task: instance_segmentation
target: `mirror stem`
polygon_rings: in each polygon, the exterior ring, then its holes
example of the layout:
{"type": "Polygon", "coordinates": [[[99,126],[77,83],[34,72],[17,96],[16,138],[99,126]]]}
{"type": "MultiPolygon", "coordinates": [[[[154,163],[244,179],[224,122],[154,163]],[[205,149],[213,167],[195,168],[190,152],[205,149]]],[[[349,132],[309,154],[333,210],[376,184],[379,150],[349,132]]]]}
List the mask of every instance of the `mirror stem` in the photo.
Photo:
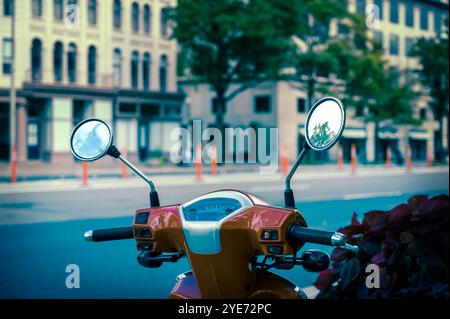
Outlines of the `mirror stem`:
{"type": "Polygon", "coordinates": [[[150,189],[150,206],[153,207],[158,207],[160,206],[159,197],[154,185],[154,183],[143,173],[136,167],[131,163],[123,157],[122,157],[120,153],[114,145],[111,145],[107,153],[109,155],[120,160],[128,167],[139,176],[149,185],[150,189]]]}
{"type": "Polygon", "coordinates": [[[293,176],[302,160],[306,154],[306,152],[310,149],[309,145],[305,142],[299,155],[293,165],[286,178],[285,183],[285,189],[284,193],[285,205],[286,208],[295,208],[295,201],[292,189],[290,184],[292,176],[293,176]]]}

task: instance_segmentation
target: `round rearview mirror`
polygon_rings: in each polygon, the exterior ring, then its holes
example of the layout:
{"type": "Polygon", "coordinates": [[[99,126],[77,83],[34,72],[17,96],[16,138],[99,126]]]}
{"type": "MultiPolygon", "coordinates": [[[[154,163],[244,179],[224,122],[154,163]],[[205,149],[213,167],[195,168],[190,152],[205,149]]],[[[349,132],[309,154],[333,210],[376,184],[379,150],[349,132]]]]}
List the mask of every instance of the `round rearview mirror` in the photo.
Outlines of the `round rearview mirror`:
{"type": "Polygon", "coordinates": [[[93,161],[98,159],[105,155],[112,143],[112,133],[108,125],[104,121],[97,119],[87,119],[78,124],[73,130],[70,141],[71,151],[76,158],[82,161],[93,161]]]}
{"type": "Polygon", "coordinates": [[[338,140],[342,133],[345,126],[345,111],[342,102],[336,98],[332,97],[325,97],[316,102],[310,110],[307,116],[305,133],[306,137],[306,141],[311,148],[312,149],[319,151],[330,149],[338,140]]]}

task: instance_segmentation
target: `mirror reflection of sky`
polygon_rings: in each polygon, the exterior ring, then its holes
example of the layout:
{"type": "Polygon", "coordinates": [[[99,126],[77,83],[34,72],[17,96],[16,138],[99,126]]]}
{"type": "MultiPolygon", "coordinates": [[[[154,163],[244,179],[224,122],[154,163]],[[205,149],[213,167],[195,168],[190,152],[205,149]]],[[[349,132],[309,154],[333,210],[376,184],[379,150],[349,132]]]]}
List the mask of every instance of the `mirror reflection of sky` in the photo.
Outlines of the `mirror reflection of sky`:
{"type": "Polygon", "coordinates": [[[325,143],[321,145],[316,145],[312,142],[312,146],[322,148],[332,143],[334,139],[337,135],[341,126],[343,120],[340,106],[335,101],[331,100],[327,100],[322,103],[316,107],[314,111],[311,115],[307,128],[310,141],[313,140],[315,128],[322,126],[326,123],[328,124],[329,132],[329,140],[325,143]]]}
{"type": "Polygon", "coordinates": [[[85,123],[77,129],[75,133],[72,141],[73,147],[74,152],[80,157],[86,159],[91,159],[96,157],[106,151],[110,138],[110,132],[108,128],[104,123],[97,121],[90,121],[85,123]]]}

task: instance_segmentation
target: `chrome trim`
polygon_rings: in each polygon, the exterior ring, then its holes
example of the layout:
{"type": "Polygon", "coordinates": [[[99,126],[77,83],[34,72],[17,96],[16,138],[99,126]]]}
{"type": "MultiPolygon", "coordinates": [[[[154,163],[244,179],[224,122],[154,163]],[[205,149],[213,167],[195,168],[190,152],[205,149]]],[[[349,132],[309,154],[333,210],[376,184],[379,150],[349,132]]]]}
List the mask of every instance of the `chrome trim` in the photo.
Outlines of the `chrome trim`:
{"type": "Polygon", "coordinates": [[[238,214],[254,205],[250,198],[244,194],[237,191],[228,190],[226,191],[218,191],[206,194],[187,202],[180,206],[179,210],[182,221],[184,236],[185,234],[186,244],[193,253],[202,254],[215,254],[219,253],[221,249],[220,230],[222,223],[226,220],[238,214]],[[242,207],[234,212],[218,221],[186,221],[183,211],[185,207],[191,204],[204,199],[209,199],[211,198],[231,198],[239,201],[242,207]]]}
{"type": "Polygon", "coordinates": [[[176,276],[175,282],[178,282],[183,279],[189,276],[192,276],[193,275],[192,271],[187,271],[185,272],[180,274],[176,276]]]}
{"type": "Polygon", "coordinates": [[[338,232],[334,232],[331,237],[331,245],[336,246],[343,246],[347,242],[347,238],[342,234],[338,232]]]}
{"type": "Polygon", "coordinates": [[[84,238],[86,242],[87,241],[92,242],[93,240],[92,235],[93,237],[93,232],[92,230],[88,230],[90,231],[86,231],[84,234],[84,238]]]}

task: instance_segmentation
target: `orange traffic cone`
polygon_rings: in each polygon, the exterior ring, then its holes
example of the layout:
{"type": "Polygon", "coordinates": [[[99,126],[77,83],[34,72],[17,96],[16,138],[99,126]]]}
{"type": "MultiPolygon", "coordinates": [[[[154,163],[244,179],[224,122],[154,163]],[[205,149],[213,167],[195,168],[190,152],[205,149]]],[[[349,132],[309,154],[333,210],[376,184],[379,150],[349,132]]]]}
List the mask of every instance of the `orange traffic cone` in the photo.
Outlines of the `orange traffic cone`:
{"type": "Polygon", "coordinates": [[[356,174],[357,156],[356,153],[356,146],[357,145],[353,144],[351,146],[351,174],[354,175],[356,174]]]}

